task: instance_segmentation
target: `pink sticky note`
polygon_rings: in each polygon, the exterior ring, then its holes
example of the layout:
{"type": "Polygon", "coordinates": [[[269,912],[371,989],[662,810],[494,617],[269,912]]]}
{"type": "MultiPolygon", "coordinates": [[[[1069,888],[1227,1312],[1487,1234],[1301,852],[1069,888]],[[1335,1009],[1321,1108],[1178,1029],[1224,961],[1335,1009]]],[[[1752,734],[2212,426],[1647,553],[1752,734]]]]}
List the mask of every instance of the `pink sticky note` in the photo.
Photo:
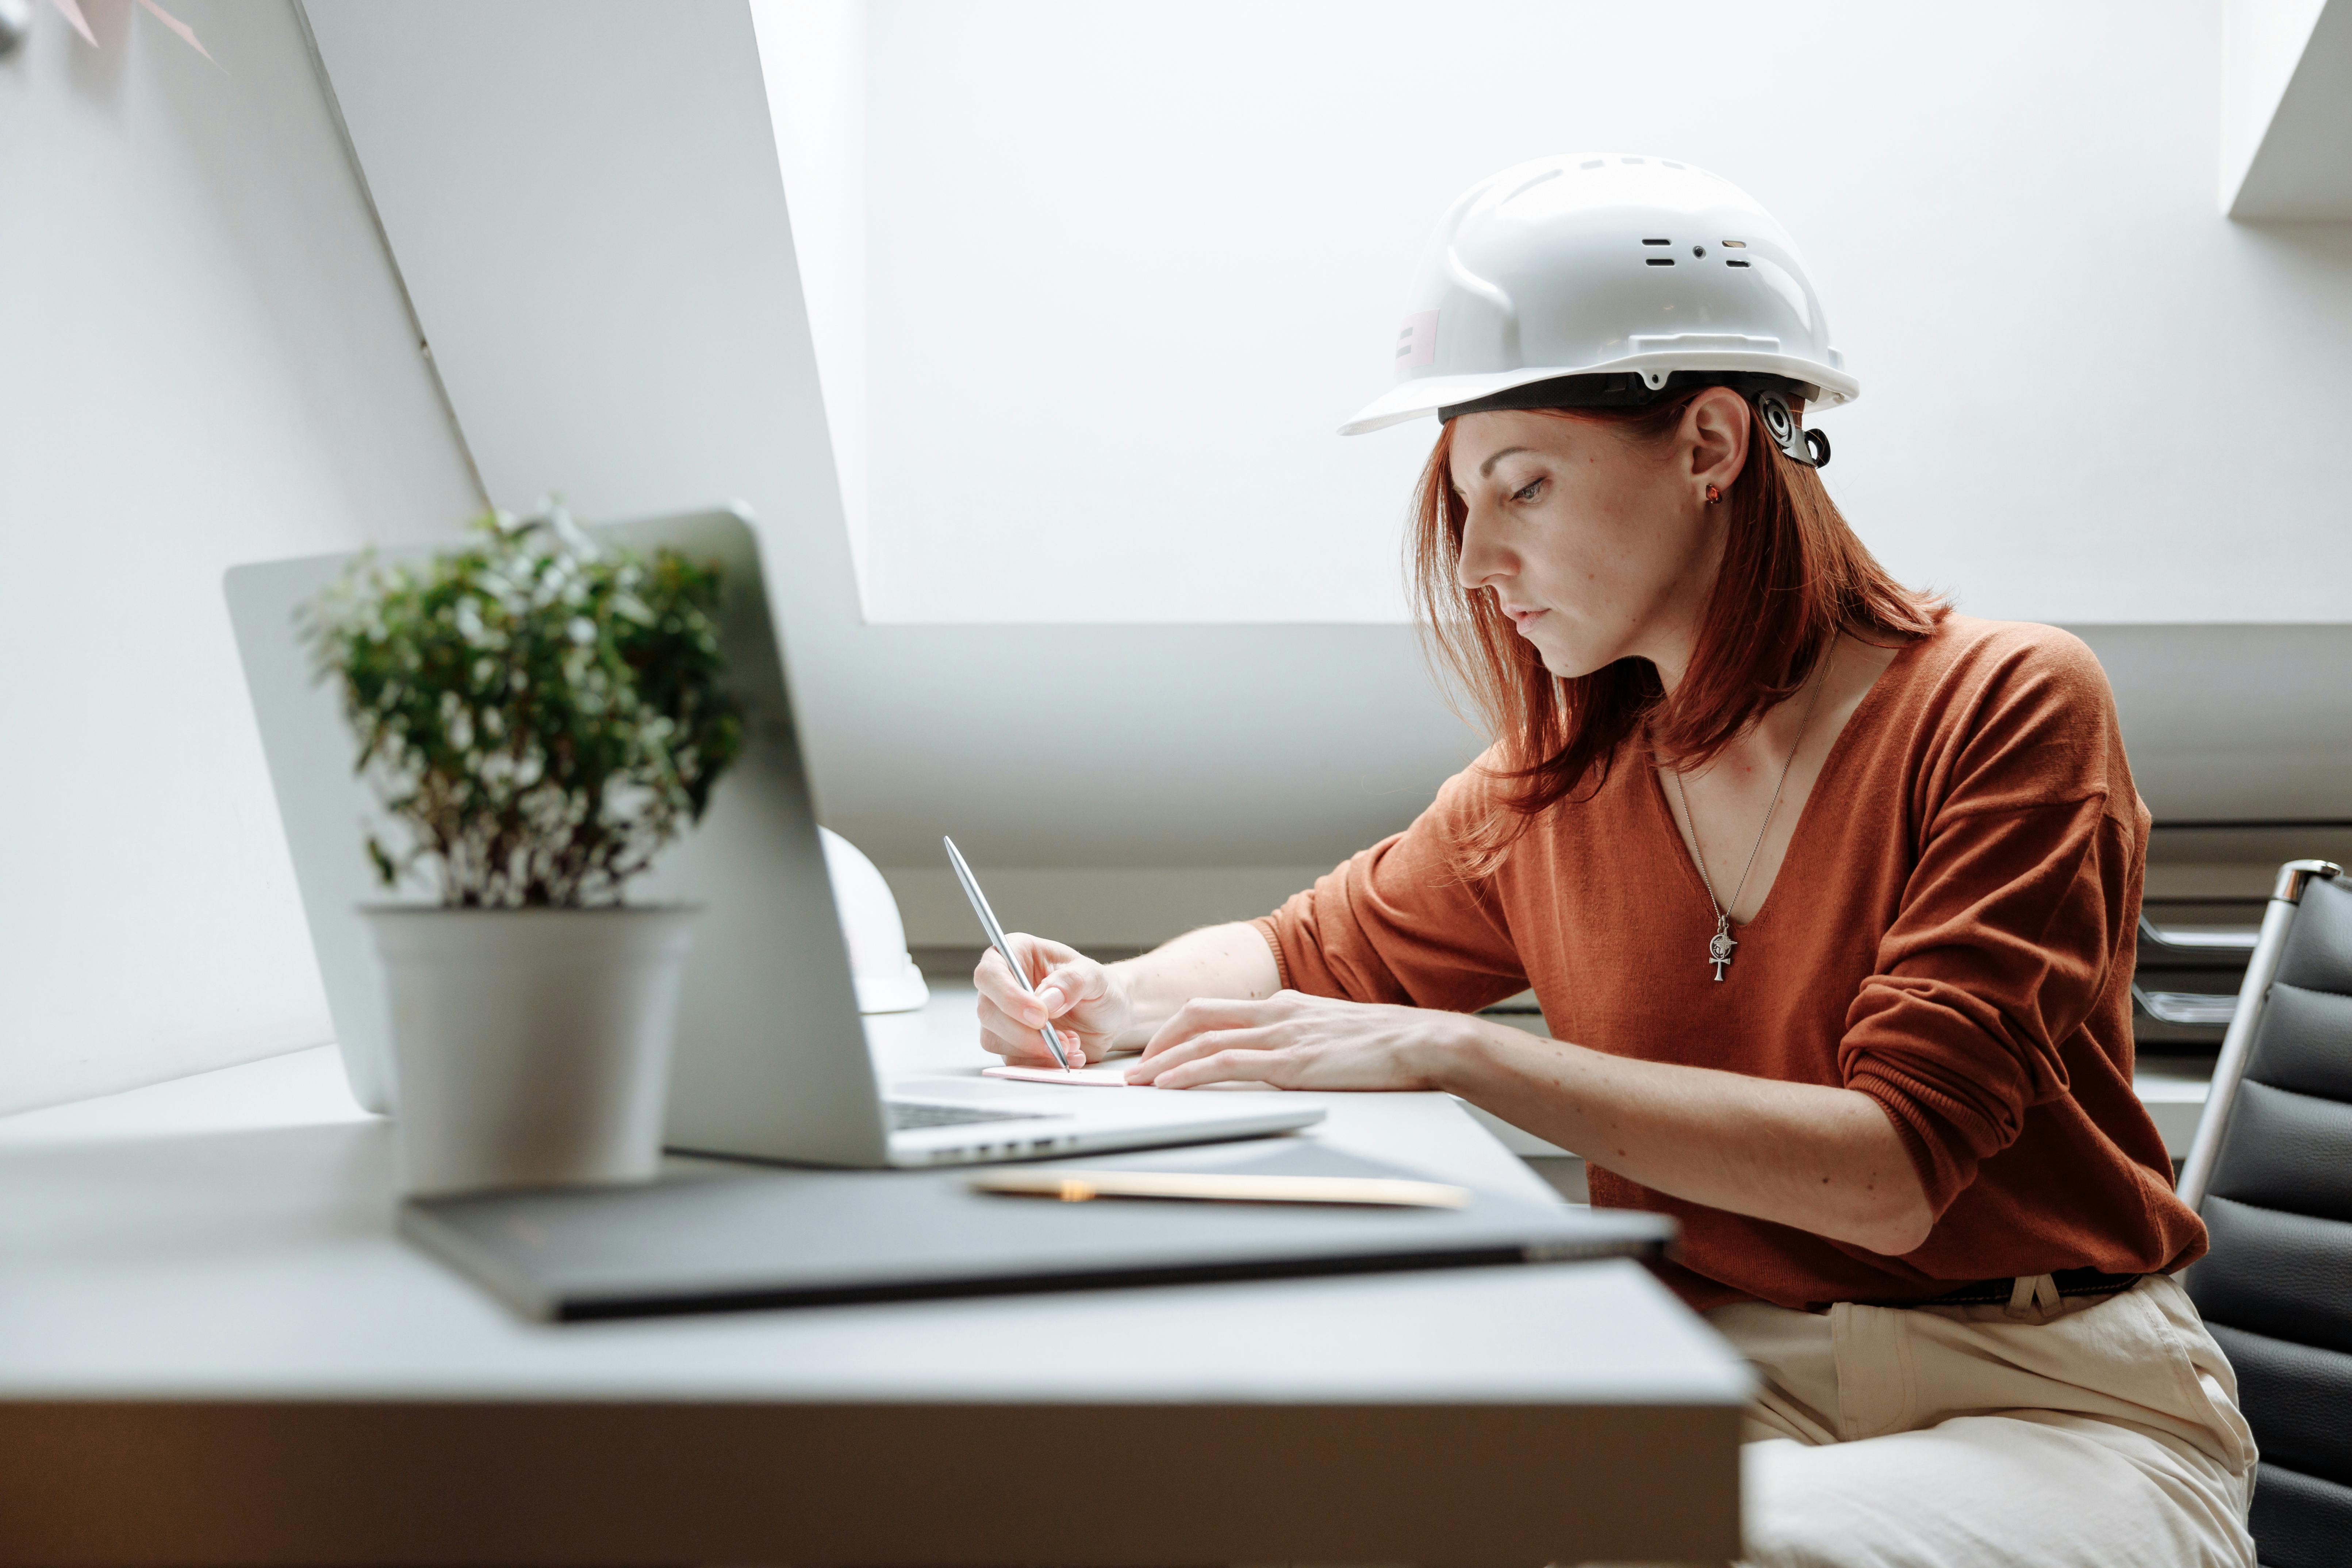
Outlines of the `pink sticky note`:
{"type": "Polygon", "coordinates": [[[1118,1066],[1094,1067],[1063,1069],[1000,1065],[982,1069],[982,1076],[1028,1082],[1052,1083],[1080,1087],[1150,1087],[1129,1084],[1125,1078],[1126,1068],[1118,1066]]]}

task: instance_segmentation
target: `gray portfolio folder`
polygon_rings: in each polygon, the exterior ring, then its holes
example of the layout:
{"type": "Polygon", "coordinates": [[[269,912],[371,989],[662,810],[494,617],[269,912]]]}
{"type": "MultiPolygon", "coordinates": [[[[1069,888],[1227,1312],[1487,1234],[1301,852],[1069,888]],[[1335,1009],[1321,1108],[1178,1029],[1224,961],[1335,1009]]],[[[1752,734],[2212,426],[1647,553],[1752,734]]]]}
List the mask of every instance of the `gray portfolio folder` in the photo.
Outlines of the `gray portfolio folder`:
{"type": "MultiPolygon", "coordinates": [[[[714,1310],[1655,1255],[1675,1234],[1671,1220],[1643,1213],[1586,1209],[1476,1193],[1457,1210],[1101,1199],[1079,1203],[973,1193],[970,1172],[766,1171],[678,1175],[647,1186],[476,1194],[410,1200],[400,1213],[401,1233],[532,1318],[572,1321],[714,1310]]],[[[1154,1152],[1055,1163],[1067,1168],[1192,1171],[1274,1175],[1417,1177],[1421,1175],[1310,1144],[1286,1141],[1252,1146],[1154,1152]]]]}

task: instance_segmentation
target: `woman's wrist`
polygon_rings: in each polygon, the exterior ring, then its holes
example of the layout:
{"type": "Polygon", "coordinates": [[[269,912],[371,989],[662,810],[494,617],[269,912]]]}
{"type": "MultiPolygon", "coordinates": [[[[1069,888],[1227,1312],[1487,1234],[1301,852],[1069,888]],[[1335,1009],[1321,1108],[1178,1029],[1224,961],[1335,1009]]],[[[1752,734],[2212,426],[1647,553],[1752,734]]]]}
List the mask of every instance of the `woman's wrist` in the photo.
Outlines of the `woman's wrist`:
{"type": "Polygon", "coordinates": [[[1438,1087],[1495,1113],[1538,1086],[1546,1096],[1561,1093],[1562,1057],[1580,1054],[1578,1047],[1470,1014],[1459,1016],[1458,1034],[1444,1051],[1438,1087]]]}
{"type": "Polygon", "coordinates": [[[1488,1033],[1494,1026],[1473,1015],[1444,1013],[1433,1015],[1442,1021],[1415,1047],[1408,1062],[1409,1074],[1429,1089],[1467,1096],[1469,1086],[1486,1075],[1495,1045],[1488,1033]]]}

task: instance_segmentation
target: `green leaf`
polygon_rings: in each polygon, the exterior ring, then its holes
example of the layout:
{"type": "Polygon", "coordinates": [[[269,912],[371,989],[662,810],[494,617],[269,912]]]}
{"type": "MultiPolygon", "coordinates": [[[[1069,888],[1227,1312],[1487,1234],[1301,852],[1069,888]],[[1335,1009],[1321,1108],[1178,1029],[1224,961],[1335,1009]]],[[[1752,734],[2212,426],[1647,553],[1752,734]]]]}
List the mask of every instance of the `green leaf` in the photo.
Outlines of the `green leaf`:
{"type": "Polygon", "coordinates": [[[706,810],[715,784],[740,753],[740,712],[726,689],[718,621],[723,571],[663,549],[649,558],[590,544],[560,516],[519,520],[495,513],[477,520],[470,543],[417,568],[387,568],[366,555],[299,618],[320,679],[337,683],[356,743],[355,763],[408,842],[399,852],[370,834],[366,852],[386,887],[418,867],[436,881],[443,903],[467,907],[565,906],[619,900],[625,881],[706,810]]]}

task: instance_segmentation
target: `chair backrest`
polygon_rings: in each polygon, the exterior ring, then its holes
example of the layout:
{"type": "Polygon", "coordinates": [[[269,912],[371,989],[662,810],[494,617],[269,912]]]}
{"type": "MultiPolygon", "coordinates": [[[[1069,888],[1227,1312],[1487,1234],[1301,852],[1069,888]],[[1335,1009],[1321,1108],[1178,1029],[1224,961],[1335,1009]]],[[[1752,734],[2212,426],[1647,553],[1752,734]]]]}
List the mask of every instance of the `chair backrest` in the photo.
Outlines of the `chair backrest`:
{"type": "Polygon", "coordinates": [[[2342,1563],[2352,1559],[2352,878],[2322,876],[2305,884],[2264,999],[2251,986],[2242,1006],[2260,1006],[2242,1079],[2218,1109],[2224,1120],[2200,1210],[2210,1233],[2210,1252],[2187,1273],[2187,1289],[2238,1372],[2242,1406],[2263,1452],[2252,1522],[2261,1561],[2270,1568],[2342,1563]]]}

